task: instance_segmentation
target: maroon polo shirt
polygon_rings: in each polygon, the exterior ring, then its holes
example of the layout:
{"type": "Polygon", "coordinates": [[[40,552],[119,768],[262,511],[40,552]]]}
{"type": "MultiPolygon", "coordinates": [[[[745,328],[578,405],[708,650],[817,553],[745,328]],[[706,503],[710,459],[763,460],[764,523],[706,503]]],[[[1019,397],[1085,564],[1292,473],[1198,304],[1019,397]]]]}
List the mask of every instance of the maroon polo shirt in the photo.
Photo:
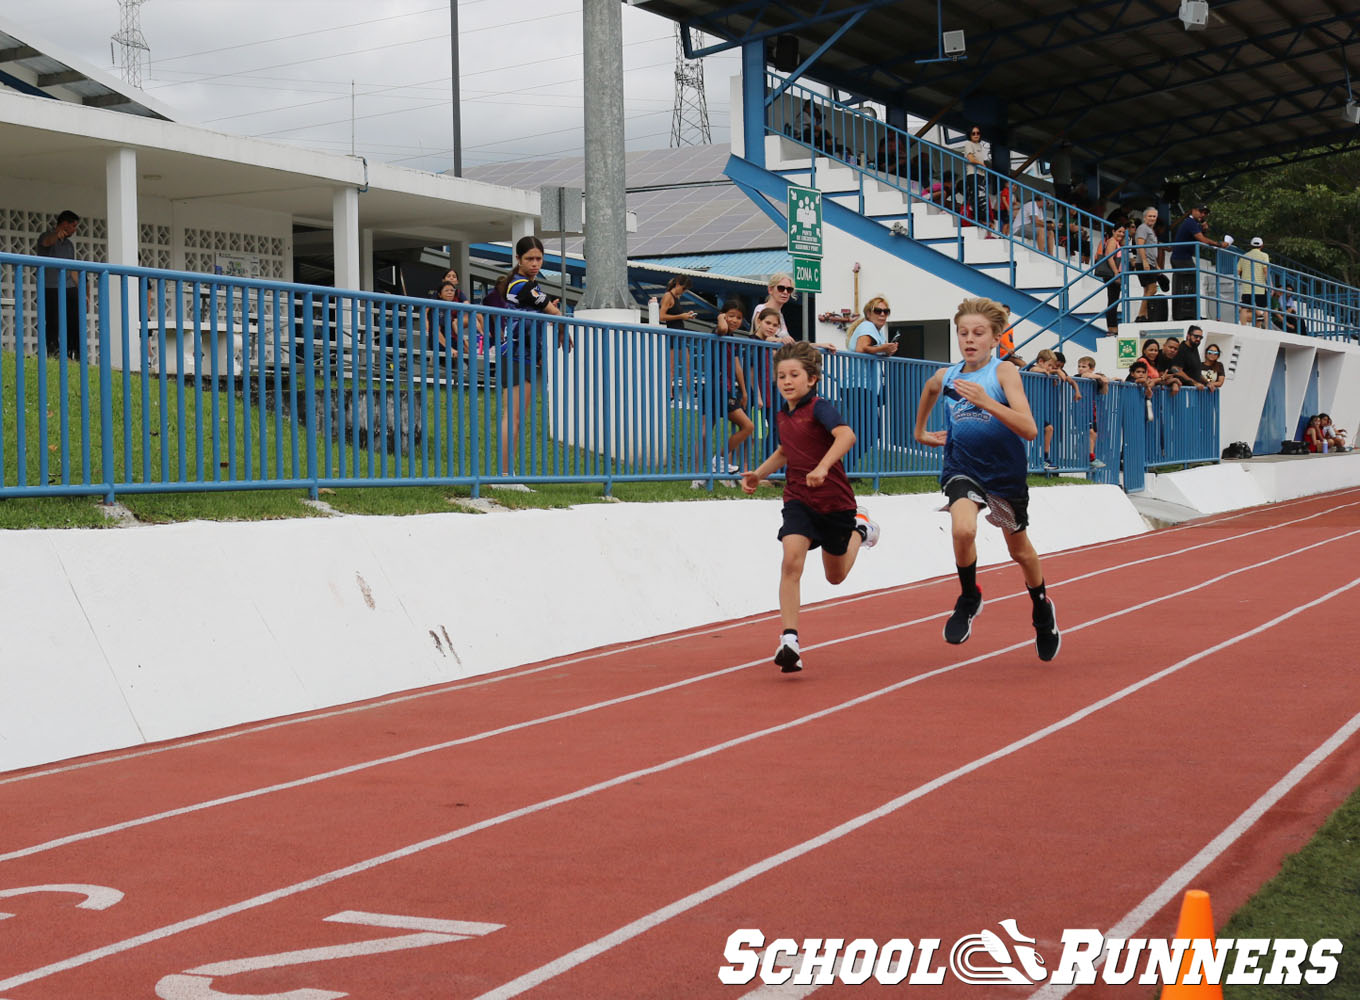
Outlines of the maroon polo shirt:
{"type": "Polygon", "coordinates": [[[832,403],[817,396],[814,390],[799,400],[791,410],[785,405],[781,405],[776,416],[776,428],[780,445],[786,457],[784,501],[797,500],[818,513],[826,513],[856,509],[855,497],[841,461],[837,460],[830,469],[824,483],[818,488],[808,488],[805,475],[819,464],[834,441],[832,430],[846,423],[832,403]]]}

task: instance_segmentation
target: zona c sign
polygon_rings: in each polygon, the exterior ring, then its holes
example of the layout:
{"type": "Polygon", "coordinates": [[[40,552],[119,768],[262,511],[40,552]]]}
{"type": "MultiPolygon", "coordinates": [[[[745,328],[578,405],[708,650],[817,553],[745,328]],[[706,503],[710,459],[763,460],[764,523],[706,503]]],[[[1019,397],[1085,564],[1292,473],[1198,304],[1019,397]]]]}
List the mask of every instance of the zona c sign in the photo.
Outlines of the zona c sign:
{"type": "Polygon", "coordinates": [[[796,291],[816,293],[821,292],[821,260],[817,258],[808,258],[796,256],[792,258],[794,286],[796,291]]]}

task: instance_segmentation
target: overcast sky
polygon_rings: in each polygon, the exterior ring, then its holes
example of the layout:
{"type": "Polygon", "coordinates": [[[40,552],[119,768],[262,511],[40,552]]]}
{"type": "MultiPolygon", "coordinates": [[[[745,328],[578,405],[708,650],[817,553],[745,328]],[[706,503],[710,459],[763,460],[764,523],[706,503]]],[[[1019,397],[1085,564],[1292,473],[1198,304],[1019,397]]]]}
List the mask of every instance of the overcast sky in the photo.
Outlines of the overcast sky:
{"type": "MultiPolygon", "coordinates": [[[[150,50],[142,88],[181,122],[333,152],[350,153],[352,126],[355,152],[370,159],[439,172],[452,166],[450,17],[447,0],[145,0],[140,9],[141,30],[150,50]]],[[[459,0],[464,167],[529,158],[581,155],[583,140],[581,0],[547,0],[529,5],[499,0],[459,0]]],[[[626,134],[629,150],[668,146],[674,98],[674,23],[633,7],[623,7],[626,134]]],[[[6,4],[6,17],[97,67],[121,76],[111,57],[111,37],[119,31],[119,0],[47,0],[23,6],[6,4]]],[[[739,70],[739,54],[730,51],[705,60],[706,88],[714,142],[727,142],[729,78],[739,70]]]]}

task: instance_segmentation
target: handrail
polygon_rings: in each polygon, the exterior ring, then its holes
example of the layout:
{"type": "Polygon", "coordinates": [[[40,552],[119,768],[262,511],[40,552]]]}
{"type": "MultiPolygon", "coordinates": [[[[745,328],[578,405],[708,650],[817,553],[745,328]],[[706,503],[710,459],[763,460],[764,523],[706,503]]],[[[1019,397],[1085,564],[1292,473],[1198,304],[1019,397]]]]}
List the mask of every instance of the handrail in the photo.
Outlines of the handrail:
{"type": "MultiPolygon", "coordinates": [[[[866,179],[872,179],[904,194],[908,208],[916,201],[932,204],[948,215],[1010,241],[1010,264],[1015,265],[1015,242],[1064,268],[1060,287],[1021,317],[1020,323],[1056,298],[1060,321],[1074,316],[1077,308],[1131,272],[1124,268],[1114,280],[1093,275],[1108,224],[1104,219],[1058,200],[1039,188],[988,167],[969,163],[961,153],[920,138],[773,73],[767,73],[767,95],[776,81],[781,93],[766,97],[766,133],[783,137],[813,152],[811,168],[814,184],[817,154],[843,163],[857,173],[860,210],[864,209],[866,179]],[[1069,289],[1083,277],[1095,277],[1102,284],[1075,304],[1068,301],[1069,289]],[[989,208],[1009,189],[1009,215],[993,219],[989,208]],[[962,196],[956,191],[958,179],[964,179],[962,196]]],[[[1288,319],[1284,301],[1268,310],[1281,318],[1277,326],[1304,334],[1336,338],[1360,338],[1360,288],[1271,261],[1268,286],[1295,300],[1297,319],[1288,319]]],[[[1157,268],[1180,279],[1183,286],[1172,293],[1172,299],[1181,301],[1179,320],[1223,318],[1224,309],[1239,306],[1246,282],[1232,272],[1210,268],[1231,287],[1229,296],[1184,288],[1187,276],[1209,260],[1198,240],[1192,246],[1192,263],[1157,268]],[[1209,318],[1201,302],[1216,302],[1218,315],[1209,318]]],[[[1143,296],[1123,287],[1115,306],[1126,320],[1143,296]]],[[[914,237],[914,216],[906,214],[906,234],[914,237]]],[[[1172,252],[1184,244],[1162,243],[1158,252],[1172,252]]],[[[1026,343],[1052,328],[1050,324],[1026,339],[1026,343]]],[[[1076,317],[1089,326],[1096,324],[1090,317],[1076,317]]],[[[1123,247],[1132,257],[1132,240],[1123,247]]]]}
{"type": "MultiPolygon", "coordinates": [[[[1051,193],[989,167],[970,163],[960,152],[930,142],[796,83],[787,85],[777,99],[767,98],[767,132],[782,135],[820,154],[868,171],[872,162],[874,179],[904,192],[910,201],[927,201],[959,219],[1013,241],[1016,235],[1003,222],[1001,229],[993,225],[991,218],[976,218],[975,206],[999,204],[1002,190],[1009,187],[1011,223],[1039,214],[1070,249],[1066,256],[1052,252],[1057,245],[1037,226],[1031,238],[1023,241],[1027,247],[1068,268],[1070,251],[1074,242],[1087,258],[1108,226],[1105,219],[1056,199],[1051,193]],[[965,181],[964,208],[957,206],[955,193],[941,183],[946,178],[965,181]],[[847,150],[855,159],[845,160],[847,150]]],[[[773,81],[783,86],[785,79],[767,71],[767,94],[773,81]]]]}

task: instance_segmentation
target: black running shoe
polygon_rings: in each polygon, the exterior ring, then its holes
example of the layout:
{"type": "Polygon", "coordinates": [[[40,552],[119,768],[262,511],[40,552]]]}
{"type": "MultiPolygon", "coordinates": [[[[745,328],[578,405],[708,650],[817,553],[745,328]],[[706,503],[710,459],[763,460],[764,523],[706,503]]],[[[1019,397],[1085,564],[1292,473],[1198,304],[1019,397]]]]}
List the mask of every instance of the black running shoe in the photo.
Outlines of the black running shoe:
{"type": "Polygon", "coordinates": [[[1058,653],[1061,645],[1061,638],[1056,617],[1056,609],[1051,599],[1045,597],[1043,605],[1034,609],[1032,621],[1036,632],[1036,646],[1039,658],[1045,662],[1052,661],[1058,653]]]}
{"type": "Polygon", "coordinates": [[[970,637],[972,620],[980,613],[983,606],[982,594],[979,588],[973,595],[961,595],[956,602],[954,610],[944,626],[944,639],[951,644],[962,644],[970,637]]]}

